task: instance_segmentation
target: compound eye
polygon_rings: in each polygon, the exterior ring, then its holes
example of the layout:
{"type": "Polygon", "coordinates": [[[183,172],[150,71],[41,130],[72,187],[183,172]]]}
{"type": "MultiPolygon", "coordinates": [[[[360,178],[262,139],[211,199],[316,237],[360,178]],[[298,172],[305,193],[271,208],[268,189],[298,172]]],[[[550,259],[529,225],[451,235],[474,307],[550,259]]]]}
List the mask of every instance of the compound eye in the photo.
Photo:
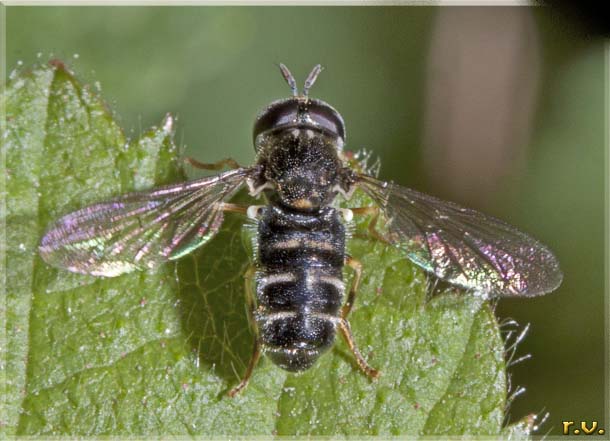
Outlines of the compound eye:
{"type": "Polygon", "coordinates": [[[255,146],[258,136],[263,133],[271,130],[289,127],[304,127],[310,129],[317,129],[341,140],[340,144],[343,145],[345,138],[345,126],[342,118],[338,112],[331,106],[324,101],[302,97],[293,97],[282,100],[279,100],[272,103],[260,113],[256,120],[253,130],[253,138],[255,146]]]}
{"type": "Polygon", "coordinates": [[[253,130],[253,137],[255,141],[258,135],[264,132],[278,127],[296,123],[298,111],[298,101],[294,99],[287,99],[285,100],[275,101],[262,111],[256,120],[253,130]]]}
{"type": "Polygon", "coordinates": [[[343,119],[335,109],[326,103],[318,100],[312,100],[308,106],[308,110],[309,116],[316,126],[320,127],[331,134],[345,140],[345,127],[343,119]]]}

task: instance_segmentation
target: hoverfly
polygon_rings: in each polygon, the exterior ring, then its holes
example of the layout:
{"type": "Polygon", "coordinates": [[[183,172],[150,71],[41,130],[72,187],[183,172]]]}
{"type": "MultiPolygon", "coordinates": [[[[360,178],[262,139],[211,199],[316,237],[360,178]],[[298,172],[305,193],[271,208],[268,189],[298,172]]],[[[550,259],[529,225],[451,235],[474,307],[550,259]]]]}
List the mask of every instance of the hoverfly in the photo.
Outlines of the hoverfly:
{"type": "Polygon", "coordinates": [[[354,341],[348,319],[357,292],[362,270],[360,263],[346,253],[346,226],[354,215],[372,215],[369,230],[373,235],[399,248],[406,258],[443,281],[491,297],[537,296],[552,291],[561,284],[562,274],[555,256],[541,243],[501,221],[477,212],[389,182],[383,182],[352,167],[343,151],[346,138],[345,124],[340,114],[329,103],[307,96],[322,69],[320,65],[314,66],[299,94],[294,77],[284,65],[280,65],[281,72],[292,91],[292,96],[272,102],[256,117],[253,132],[257,163],[243,168],[229,158],[214,164],[191,163],[201,168],[218,170],[224,167],[232,169],[214,176],[125,195],[78,210],[59,219],[45,234],[39,248],[40,255],[49,264],[78,273],[110,277],[140,269],[153,268],[166,261],[178,259],[206,243],[218,232],[226,212],[238,212],[257,222],[257,247],[256,266],[248,272],[246,294],[257,333],[253,353],[243,380],[228,393],[233,396],[245,387],[261,354],[265,353],[275,364],[289,371],[307,370],[333,343],[337,329],[342,334],[362,371],[370,377],[377,377],[380,373],[368,365],[354,341]],[[338,196],[348,200],[356,189],[362,189],[377,205],[373,207],[336,208],[338,196]],[[245,183],[252,198],[264,197],[265,205],[243,206],[227,202],[245,183]],[[342,274],[344,264],[356,271],[353,282],[347,293],[342,274]],[[381,214],[386,221],[383,234],[376,229],[376,222],[381,214]],[[253,278],[257,284],[254,290],[248,281],[253,278]]]}

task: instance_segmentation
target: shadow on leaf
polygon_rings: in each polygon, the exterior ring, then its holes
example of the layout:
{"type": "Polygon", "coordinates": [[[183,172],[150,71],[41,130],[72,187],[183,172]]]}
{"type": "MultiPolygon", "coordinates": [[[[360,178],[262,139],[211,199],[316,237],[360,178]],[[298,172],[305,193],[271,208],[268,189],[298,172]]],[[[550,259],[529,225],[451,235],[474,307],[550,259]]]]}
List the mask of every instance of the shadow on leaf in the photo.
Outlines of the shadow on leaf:
{"type": "Polygon", "coordinates": [[[216,237],[194,254],[178,262],[176,271],[179,285],[180,314],[183,328],[188,336],[192,351],[196,352],[200,362],[208,366],[225,380],[230,388],[239,381],[251,356],[254,335],[249,325],[243,275],[250,261],[242,243],[241,230],[243,219],[239,215],[229,214],[221,230],[216,237]]]}

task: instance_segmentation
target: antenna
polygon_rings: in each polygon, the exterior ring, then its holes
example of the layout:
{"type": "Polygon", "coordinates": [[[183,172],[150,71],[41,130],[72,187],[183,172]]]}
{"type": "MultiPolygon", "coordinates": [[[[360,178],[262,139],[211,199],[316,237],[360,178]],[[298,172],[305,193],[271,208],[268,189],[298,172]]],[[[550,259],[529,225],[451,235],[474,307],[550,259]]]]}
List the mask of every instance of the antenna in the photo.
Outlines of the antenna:
{"type": "Polygon", "coordinates": [[[312,87],[321,71],[323,70],[323,67],[319,64],[317,64],[312,70],[309,74],[305,81],[303,89],[303,94],[306,98],[307,97],[310,89],[312,87]]]}
{"type": "MultiPolygon", "coordinates": [[[[307,77],[304,84],[302,95],[303,97],[307,97],[310,89],[312,87],[323,68],[320,64],[316,64],[307,77]]],[[[285,80],[291,89],[293,97],[298,97],[299,95],[295,79],[291,72],[282,62],[278,65],[285,80]]]]}
{"type": "Polygon", "coordinates": [[[282,63],[281,64],[280,62],[279,67],[284,78],[288,84],[291,89],[293,97],[294,96],[298,96],[298,92],[296,84],[294,77],[287,67],[282,63]]]}

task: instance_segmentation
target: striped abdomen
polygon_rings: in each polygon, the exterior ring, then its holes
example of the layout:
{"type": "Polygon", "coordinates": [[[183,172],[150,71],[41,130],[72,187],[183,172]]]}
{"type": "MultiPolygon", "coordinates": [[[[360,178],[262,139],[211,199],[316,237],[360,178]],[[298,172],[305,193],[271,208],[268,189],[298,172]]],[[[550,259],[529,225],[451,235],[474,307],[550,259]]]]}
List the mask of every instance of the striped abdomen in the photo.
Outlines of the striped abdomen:
{"type": "Polygon", "coordinates": [[[342,276],[345,254],[345,229],[335,208],[325,207],[317,215],[289,212],[277,206],[271,205],[264,208],[258,228],[259,270],[257,274],[257,292],[258,306],[256,318],[264,350],[274,363],[289,371],[301,371],[310,367],[322,352],[331,347],[335,336],[335,326],[343,298],[344,288],[342,276]]]}

